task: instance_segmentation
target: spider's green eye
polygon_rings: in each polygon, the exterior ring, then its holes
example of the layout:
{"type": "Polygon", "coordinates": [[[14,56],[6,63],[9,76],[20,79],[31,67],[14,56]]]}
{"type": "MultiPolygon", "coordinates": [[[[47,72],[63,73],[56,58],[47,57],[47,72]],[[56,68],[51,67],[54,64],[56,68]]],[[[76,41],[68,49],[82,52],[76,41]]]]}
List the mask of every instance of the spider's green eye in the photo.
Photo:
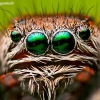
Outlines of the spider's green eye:
{"type": "Polygon", "coordinates": [[[90,30],[87,28],[83,28],[83,29],[79,31],[79,35],[82,40],[88,40],[90,36],[90,30]]]}
{"type": "Polygon", "coordinates": [[[54,36],[52,42],[52,47],[55,52],[62,54],[66,54],[70,52],[74,49],[75,44],[75,40],[73,36],[70,32],[66,31],[59,31],[61,32],[57,32],[54,36]]]}
{"type": "Polygon", "coordinates": [[[32,33],[27,37],[26,42],[26,47],[29,52],[33,54],[38,55],[45,53],[48,47],[48,42],[47,38],[43,33],[39,32],[34,32],[32,33]]]}
{"type": "Polygon", "coordinates": [[[11,32],[11,35],[10,35],[13,42],[19,42],[21,40],[22,36],[23,35],[19,32],[15,30],[11,32]]]}

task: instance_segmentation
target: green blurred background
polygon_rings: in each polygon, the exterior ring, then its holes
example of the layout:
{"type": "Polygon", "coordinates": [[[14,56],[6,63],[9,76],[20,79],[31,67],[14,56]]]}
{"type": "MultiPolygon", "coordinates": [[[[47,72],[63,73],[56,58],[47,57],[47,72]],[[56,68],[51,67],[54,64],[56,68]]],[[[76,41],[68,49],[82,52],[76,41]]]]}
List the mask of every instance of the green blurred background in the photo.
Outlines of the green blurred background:
{"type": "Polygon", "coordinates": [[[75,13],[79,13],[81,11],[82,14],[87,14],[88,12],[88,16],[92,17],[95,21],[95,22],[99,22],[100,21],[99,16],[100,18],[100,10],[99,12],[100,6],[100,0],[0,0],[0,29],[2,29],[2,27],[6,27],[8,25],[12,18],[19,16],[20,16],[27,13],[27,11],[31,14],[35,14],[33,15],[45,13],[50,14],[54,14],[54,13],[56,14],[58,10],[58,13],[65,13],[63,12],[69,13],[73,11],[75,13]],[[7,3],[8,1],[8,5],[7,3]],[[4,4],[5,3],[7,4],[4,4]],[[26,9],[28,10],[25,10],[26,9]]]}

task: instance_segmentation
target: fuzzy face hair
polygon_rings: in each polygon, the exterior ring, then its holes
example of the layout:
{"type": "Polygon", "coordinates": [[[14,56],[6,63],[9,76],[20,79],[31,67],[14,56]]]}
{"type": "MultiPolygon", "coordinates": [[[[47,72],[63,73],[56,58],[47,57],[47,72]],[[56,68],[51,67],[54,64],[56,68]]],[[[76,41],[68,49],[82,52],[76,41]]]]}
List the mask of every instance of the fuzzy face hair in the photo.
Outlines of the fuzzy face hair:
{"type": "MultiPolygon", "coordinates": [[[[2,36],[1,40],[0,41],[1,46],[0,47],[0,51],[1,71],[2,69],[1,74],[8,72],[12,72],[20,77],[19,78],[24,91],[28,86],[28,90],[29,90],[31,94],[38,93],[39,97],[43,100],[48,100],[55,99],[56,94],[59,94],[63,92],[64,88],[66,88],[68,84],[72,83],[75,76],[78,72],[82,70],[82,68],[87,67],[85,66],[91,67],[94,63],[97,64],[98,62],[99,48],[98,48],[100,44],[99,41],[99,36],[100,36],[98,27],[96,26],[92,23],[91,22],[84,19],[80,19],[76,17],[65,17],[62,15],[58,15],[60,16],[48,16],[44,17],[38,16],[30,17],[26,17],[21,20],[14,20],[13,24],[7,29],[7,34],[4,34],[7,36],[2,36]],[[26,41],[29,35],[35,32],[39,32],[44,33],[46,37],[49,43],[48,42],[48,47],[47,49],[43,54],[39,55],[35,55],[28,50],[26,45],[26,41]],[[73,49],[68,53],[64,54],[58,53],[53,49],[53,44],[52,42],[54,37],[57,32],[63,32],[61,31],[66,31],[70,33],[73,37],[75,42],[73,49]],[[16,31],[20,33],[22,37],[20,41],[16,43],[12,41],[11,37],[11,33],[12,31],[16,31]],[[80,31],[84,29],[84,28],[88,29],[90,33],[90,35],[88,39],[87,40],[83,40],[79,35],[80,31]],[[48,99],[46,99],[45,94],[46,92],[48,99]]],[[[73,43],[72,41],[69,42],[73,43]]],[[[97,68],[92,68],[95,69],[97,68]]]]}

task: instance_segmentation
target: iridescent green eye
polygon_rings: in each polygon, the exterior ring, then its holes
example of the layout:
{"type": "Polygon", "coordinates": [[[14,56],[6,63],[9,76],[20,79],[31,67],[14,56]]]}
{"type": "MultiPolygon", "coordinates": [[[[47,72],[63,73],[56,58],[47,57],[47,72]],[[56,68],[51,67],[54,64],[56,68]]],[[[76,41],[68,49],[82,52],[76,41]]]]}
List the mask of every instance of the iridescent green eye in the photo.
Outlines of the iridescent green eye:
{"type": "Polygon", "coordinates": [[[82,40],[88,40],[91,34],[90,35],[90,30],[87,28],[83,28],[80,32],[79,30],[79,35],[82,40]]]}
{"type": "Polygon", "coordinates": [[[15,30],[11,32],[11,35],[10,35],[13,42],[19,42],[21,40],[22,36],[23,35],[19,32],[15,30]]]}
{"type": "Polygon", "coordinates": [[[29,52],[35,55],[39,55],[45,53],[48,47],[48,39],[47,38],[43,33],[39,32],[34,32],[32,33],[27,37],[26,42],[26,47],[29,52]]]}
{"type": "Polygon", "coordinates": [[[70,32],[66,31],[59,31],[61,32],[57,32],[54,36],[52,42],[52,46],[55,52],[56,51],[58,53],[62,54],[66,54],[70,52],[74,49],[75,44],[75,40],[73,36],[70,32]]]}

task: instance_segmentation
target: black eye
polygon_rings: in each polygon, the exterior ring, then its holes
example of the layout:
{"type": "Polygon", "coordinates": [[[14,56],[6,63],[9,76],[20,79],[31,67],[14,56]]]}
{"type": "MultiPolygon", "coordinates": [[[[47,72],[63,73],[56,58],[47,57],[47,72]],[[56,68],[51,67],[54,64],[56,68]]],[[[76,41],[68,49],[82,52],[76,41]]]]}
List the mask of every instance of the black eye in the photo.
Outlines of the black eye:
{"type": "Polygon", "coordinates": [[[10,35],[13,42],[19,42],[20,41],[22,37],[21,33],[15,30],[11,32],[11,35],[10,35]]]}
{"type": "Polygon", "coordinates": [[[90,35],[90,30],[88,28],[84,28],[79,31],[79,35],[82,40],[88,40],[91,34],[90,35]]]}
{"type": "Polygon", "coordinates": [[[48,39],[47,38],[43,33],[39,32],[34,32],[32,33],[27,37],[26,42],[26,47],[29,52],[33,54],[38,55],[45,53],[47,49],[49,44],[48,43],[48,39]]]}
{"type": "Polygon", "coordinates": [[[52,46],[53,50],[57,52],[58,53],[62,54],[66,54],[70,52],[74,49],[75,44],[75,40],[73,36],[70,32],[66,31],[59,31],[61,32],[57,32],[54,36],[52,42],[52,46]]]}

